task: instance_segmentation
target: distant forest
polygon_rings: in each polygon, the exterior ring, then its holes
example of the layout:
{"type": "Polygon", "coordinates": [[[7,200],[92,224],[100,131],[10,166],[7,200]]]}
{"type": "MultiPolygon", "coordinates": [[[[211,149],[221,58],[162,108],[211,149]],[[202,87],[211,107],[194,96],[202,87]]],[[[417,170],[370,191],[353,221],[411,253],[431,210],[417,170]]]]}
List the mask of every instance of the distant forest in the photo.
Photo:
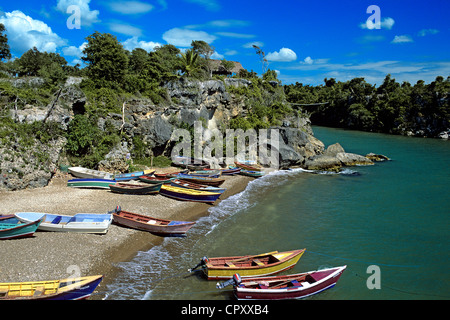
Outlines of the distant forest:
{"type": "Polygon", "coordinates": [[[419,136],[437,137],[441,133],[450,131],[450,110],[449,106],[450,94],[450,76],[445,79],[441,76],[437,76],[435,80],[428,85],[420,79],[414,86],[407,82],[399,83],[388,74],[381,85],[377,87],[368,83],[362,78],[355,78],[346,82],[338,82],[333,78],[324,80],[324,85],[316,86],[305,85],[298,83],[285,86],[285,92],[288,101],[292,103],[310,104],[302,107],[311,112],[311,120],[313,124],[326,126],[356,129],[366,131],[419,136]]]}

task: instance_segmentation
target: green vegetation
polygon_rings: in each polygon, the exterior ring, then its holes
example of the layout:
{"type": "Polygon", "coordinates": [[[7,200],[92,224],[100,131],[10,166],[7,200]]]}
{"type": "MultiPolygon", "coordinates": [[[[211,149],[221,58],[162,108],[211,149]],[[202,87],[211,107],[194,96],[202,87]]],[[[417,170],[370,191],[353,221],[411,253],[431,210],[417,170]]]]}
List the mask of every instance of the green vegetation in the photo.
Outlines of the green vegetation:
{"type": "Polygon", "coordinates": [[[388,74],[381,85],[377,87],[368,83],[362,78],[355,78],[346,82],[338,82],[333,78],[324,80],[325,85],[315,86],[304,85],[300,83],[285,86],[286,99],[292,103],[300,104],[311,113],[311,121],[315,124],[327,126],[348,128],[369,131],[398,134],[418,133],[425,136],[436,136],[440,132],[448,130],[450,126],[450,109],[449,105],[450,77],[445,80],[442,76],[438,76],[433,82],[427,85],[421,79],[414,86],[407,82],[399,83],[388,74]],[[304,106],[304,104],[312,104],[312,106],[304,106]]]}
{"type": "MultiPolygon", "coordinates": [[[[126,137],[106,121],[101,130],[97,123],[111,113],[121,114],[123,104],[134,98],[146,98],[159,105],[170,105],[177,102],[177,98],[170,99],[163,85],[170,81],[182,78],[202,80],[222,79],[226,76],[212,76],[210,58],[215,49],[203,41],[192,41],[191,48],[183,53],[173,45],[164,45],[149,52],[139,48],[128,52],[113,34],[95,32],[86,38],[87,43],[82,58],[87,67],[69,66],[66,60],[57,53],[41,52],[35,47],[27,51],[19,58],[12,60],[4,26],[0,23],[0,139],[3,149],[11,148],[3,159],[11,159],[17,156],[13,147],[32,148],[36,140],[44,144],[51,144],[56,136],[64,136],[67,140],[64,152],[72,163],[94,168],[112,148],[125,138],[133,147],[132,153],[136,164],[150,165],[151,160],[141,137],[126,137]],[[53,101],[69,76],[80,76],[84,78],[79,86],[87,99],[83,114],[76,114],[65,131],[55,124],[44,122],[29,124],[17,122],[13,111],[23,109],[27,104],[46,109],[53,101]],[[23,80],[20,85],[16,85],[17,80],[23,80]]],[[[377,87],[365,82],[364,78],[356,78],[346,82],[338,82],[334,79],[325,79],[324,85],[314,86],[296,84],[281,86],[275,70],[267,70],[267,62],[264,52],[258,47],[254,46],[264,72],[261,78],[253,71],[241,70],[235,77],[252,81],[247,85],[226,87],[229,93],[245,103],[247,117],[236,117],[227,124],[232,129],[260,129],[282,125],[281,121],[287,117],[294,116],[305,109],[310,112],[313,123],[326,125],[381,132],[398,133],[421,130],[431,132],[446,130],[449,126],[449,104],[450,78],[437,77],[435,81],[428,85],[421,81],[414,85],[407,83],[399,84],[388,75],[381,86],[377,87]],[[318,106],[295,108],[295,104],[314,104],[328,102],[318,106]]],[[[153,166],[166,166],[170,160],[164,157],[153,157],[153,166]]],[[[172,124],[193,131],[193,127],[173,119],[172,124]]],[[[220,65],[226,70],[233,69],[233,63],[223,60],[220,65]]],[[[47,162],[46,156],[38,152],[35,157],[47,162]]],[[[25,149],[19,151],[26,153],[25,149]]]]}

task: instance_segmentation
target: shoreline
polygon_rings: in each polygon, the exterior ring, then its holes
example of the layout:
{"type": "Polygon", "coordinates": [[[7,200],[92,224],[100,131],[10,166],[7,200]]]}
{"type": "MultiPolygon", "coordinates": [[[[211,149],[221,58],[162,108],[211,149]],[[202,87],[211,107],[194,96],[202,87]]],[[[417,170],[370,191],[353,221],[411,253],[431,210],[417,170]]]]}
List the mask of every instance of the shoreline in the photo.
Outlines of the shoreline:
{"type": "MultiPolygon", "coordinates": [[[[59,279],[74,276],[74,271],[84,275],[102,274],[104,277],[99,286],[105,286],[112,281],[119,270],[115,265],[120,262],[130,261],[141,251],[148,250],[162,242],[164,237],[112,224],[105,235],[37,231],[33,237],[20,239],[0,241],[0,249],[2,256],[0,263],[0,282],[16,282],[59,279]]],[[[213,205],[202,203],[175,200],[159,195],[128,195],[113,193],[108,190],[67,188],[67,180],[73,177],[69,174],[58,173],[46,187],[13,191],[0,191],[0,214],[11,214],[16,212],[27,211],[66,214],[70,215],[81,212],[90,213],[106,213],[119,205],[125,210],[165,219],[195,221],[208,214],[208,209],[225,199],[244,190],[253,178],[240,175],[224,176],[225,180],[223,185],[227,190],[213,205]]],[[[91,299],[96,299],[94,294],[91,299]]]]}

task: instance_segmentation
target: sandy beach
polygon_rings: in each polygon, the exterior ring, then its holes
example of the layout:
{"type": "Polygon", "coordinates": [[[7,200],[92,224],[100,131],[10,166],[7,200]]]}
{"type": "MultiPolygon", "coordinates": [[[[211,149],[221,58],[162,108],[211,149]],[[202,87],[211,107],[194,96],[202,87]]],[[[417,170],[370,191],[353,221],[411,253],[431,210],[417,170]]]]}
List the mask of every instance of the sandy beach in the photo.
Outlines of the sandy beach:
{"type": "MultiPolygon", "coordinates": [[[[116,271],[114,264],[134,257],[138,251],[147,250],[161,242],[163,238],[149,233],[127,228],[112,224],[105,235],[37,231],[33,237],[20,239],[0,241],[0,282],[47,280],[66,278],[74,275],[76,269],[83,275],[103,274],[104,278],[100,286],[104,285],[113,279],[116,271]]],[[[74,178],[68,173],[57,173],[47,187],[14,191],[0,191],[0,214],[9,214],[26,211],[72,215],[78,213],[106,213],[119,205],[125,210],[155,217],[176,220],[194,221],[208,214],[208,210],[212,205],[201,203],[179,201],[159,195],[126,195],[113,193],[108,190],[90,189],[80,189],[67,187],[67,180],[74,178]]],[[[247,185],[253,178],[238,175],[236,176],[223,176],[226,180],[222,186],[227,189],[215,205],[222,200],[245,189],[247,185]]]]}

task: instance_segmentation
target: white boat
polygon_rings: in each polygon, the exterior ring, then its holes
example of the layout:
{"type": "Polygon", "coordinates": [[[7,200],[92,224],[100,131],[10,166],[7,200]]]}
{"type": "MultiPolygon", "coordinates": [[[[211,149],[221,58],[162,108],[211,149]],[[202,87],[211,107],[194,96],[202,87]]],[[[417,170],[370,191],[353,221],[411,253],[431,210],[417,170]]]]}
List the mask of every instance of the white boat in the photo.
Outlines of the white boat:
{"type": "Polygon", "coordinates": [[[102,171],[94,170],[81,167],[69,167],[67,171],[76,177],[86,179],[114,179],[114,174],[102,171]]]}
{"type": "Polygon", "coordinates": [[[113,219],[112,214],[102,214],[80,213],[73,215],[74,216],[43,213],[33,212],[19,212],[15,214],[16,218],[23,222],[27,223],[38,220],[43,219],[37,230],[48,231],[66,232],[89,233],[94,233],[103,234],[107,233],[109,227],[113,219]]]}

